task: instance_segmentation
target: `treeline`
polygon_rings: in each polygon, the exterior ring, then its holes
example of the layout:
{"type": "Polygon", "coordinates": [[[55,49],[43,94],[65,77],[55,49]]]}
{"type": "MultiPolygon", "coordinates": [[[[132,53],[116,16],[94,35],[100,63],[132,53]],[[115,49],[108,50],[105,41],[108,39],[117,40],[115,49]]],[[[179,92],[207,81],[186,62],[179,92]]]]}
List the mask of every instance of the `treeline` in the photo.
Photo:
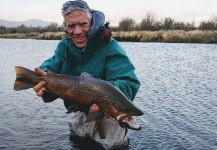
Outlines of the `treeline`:
{"type": "Polygon", "coordinates": [[[194,22],[184,22],[176,21],[172,18],[171,17],[167,17],[159,21],[155,15],[151,13],[147,13],[140,23],[136,24],[135,20],[129,17],[123,17],[119,23],[118,27],[113,27],[113,31],[151,31],[170,30],[182,30],[186,31],[199,30],[217,30],[217,16],[213,17],[210,19],[209,20],[200,22],[199,26],[196,27],[194,22]]]}
{"type": "MultiPolygon", "coordinates": [[[[217,16],[213,17],[209,20],[200,22],[199,26],[196,27],[194,22],[183,22],[177,21],[170,17],[167,17],[159,21],[155,15],[151,13],[147,13],[145,17],[142,19],[140,23],[136,23],[134,19],[129,17],[125,17],[121,19],[117,27],[111,27],[113,31],[157,31],[166,30],[164,31],[173,30],[177,30],[190,31],[197,30],[208,31],[217,30],[217,16]]],[[[44,27],[28,27],[24,25],[21,25],[17,27],[10,27],[0,26],[0,34],[8,34],[21,33],[26,34],[36,32],[36,33],[53,32],[63,32],[65,28],[61,25],[60,27],[57,23],[53,23],[48,26],[44,27]]]]}
{"type": "Polygon", "coordinates": [[[40,33],[49,32],[59,32],[64,31],[64,27],[62,26],[60,26],[56,23],[51,23],[50,25],[43,27],[40,26],[36,27],[28,27],[24,25],[23,24],[17,27],[10,27],[0,26],[0,34],[7,34],[22,33],[26,34],[34,32],[40,33]]]}

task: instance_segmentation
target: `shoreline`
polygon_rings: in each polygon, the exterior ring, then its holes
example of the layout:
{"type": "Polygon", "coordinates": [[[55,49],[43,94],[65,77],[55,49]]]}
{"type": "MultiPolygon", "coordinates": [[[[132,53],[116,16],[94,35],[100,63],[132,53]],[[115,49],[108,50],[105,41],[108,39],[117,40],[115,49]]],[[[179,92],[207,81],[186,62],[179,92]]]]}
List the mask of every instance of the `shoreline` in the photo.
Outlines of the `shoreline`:
{"type": "MultiPolygon", "coordinates": [[[[112,32],[112,37],[116,39],[117,41],[128,42],[155,42],[174,43],[210,43],[217,44],[217,31],[206,31],[196,30],[192,31],[176,30],[165,31],[161,30],[162,31],[138,31],[118,32],[112,32]]],[[[4,34],[0,34],[0,38],[17,39],[31,39],[52,40],[61,40],[63,36],[64,37],[65,33],[63,32],[46,32],[42,33],[33,32],[31,33],[23,34],[25,33],[4,34]]]]}

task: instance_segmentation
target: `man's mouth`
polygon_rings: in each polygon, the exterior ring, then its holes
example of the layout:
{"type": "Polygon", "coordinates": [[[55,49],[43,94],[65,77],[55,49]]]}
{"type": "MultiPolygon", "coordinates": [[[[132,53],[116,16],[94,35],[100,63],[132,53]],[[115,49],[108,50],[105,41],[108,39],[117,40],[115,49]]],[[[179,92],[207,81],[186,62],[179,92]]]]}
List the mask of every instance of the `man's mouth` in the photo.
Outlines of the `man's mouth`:
{"type": "Polygon", "coordinates": [[[80,42],[78,43],[85,41],[86,39],[86,37],[82,36],[78,37],[73,37],[73,38],[75,42],[80,42]]]}

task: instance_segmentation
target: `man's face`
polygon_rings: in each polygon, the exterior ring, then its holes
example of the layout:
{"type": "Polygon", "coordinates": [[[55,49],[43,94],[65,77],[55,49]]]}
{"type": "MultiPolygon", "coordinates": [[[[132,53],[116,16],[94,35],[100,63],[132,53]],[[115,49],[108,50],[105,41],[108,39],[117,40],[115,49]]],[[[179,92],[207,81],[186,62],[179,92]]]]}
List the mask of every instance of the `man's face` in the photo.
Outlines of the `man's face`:
{"type": "Polygon", "coordinates": [[[90,21],[88,17],[87,16],[86,12],[78,10],[74,11],[71,12],[71,13],[64,17],[65,21],[65,25],[67,32],[71,33],[71,38],[76,47],[81,48],[82,48],[86,47],[88,38],[87,35],[87,33],[90,28],[90,21]]]}

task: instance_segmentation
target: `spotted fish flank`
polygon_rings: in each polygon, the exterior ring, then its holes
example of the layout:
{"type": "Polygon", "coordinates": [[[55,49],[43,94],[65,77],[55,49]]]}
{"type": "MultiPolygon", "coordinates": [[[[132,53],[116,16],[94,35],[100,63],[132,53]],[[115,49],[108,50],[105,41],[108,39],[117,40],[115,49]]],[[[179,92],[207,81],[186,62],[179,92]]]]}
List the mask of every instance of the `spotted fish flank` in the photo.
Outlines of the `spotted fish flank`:
{"type": "Polygon", "coordinates": [[[110,83],[100,79],[96,79],[87,73],[83,73],[78,77],[66,75],[62,75],[49,72],[45,75],[40,75],[30,70],[23,67],[17,66],[16,69],[16,79],[14,87],[14,90],[22,90],[34,87],[37,84],[42,81],[45,81],[45,88],[51,93],[58,96],[60,98],[69,100],[73,103],[89,108],[93,104],[97,104],[102,112],[106,115],[117,121],[121,124],[131,129],[140,131],[141,127],[133,122],[132,116],[139,116],[143,115],[143,112],[135,106],[127,98],[119,89],[115,87],[110,83]]]}

